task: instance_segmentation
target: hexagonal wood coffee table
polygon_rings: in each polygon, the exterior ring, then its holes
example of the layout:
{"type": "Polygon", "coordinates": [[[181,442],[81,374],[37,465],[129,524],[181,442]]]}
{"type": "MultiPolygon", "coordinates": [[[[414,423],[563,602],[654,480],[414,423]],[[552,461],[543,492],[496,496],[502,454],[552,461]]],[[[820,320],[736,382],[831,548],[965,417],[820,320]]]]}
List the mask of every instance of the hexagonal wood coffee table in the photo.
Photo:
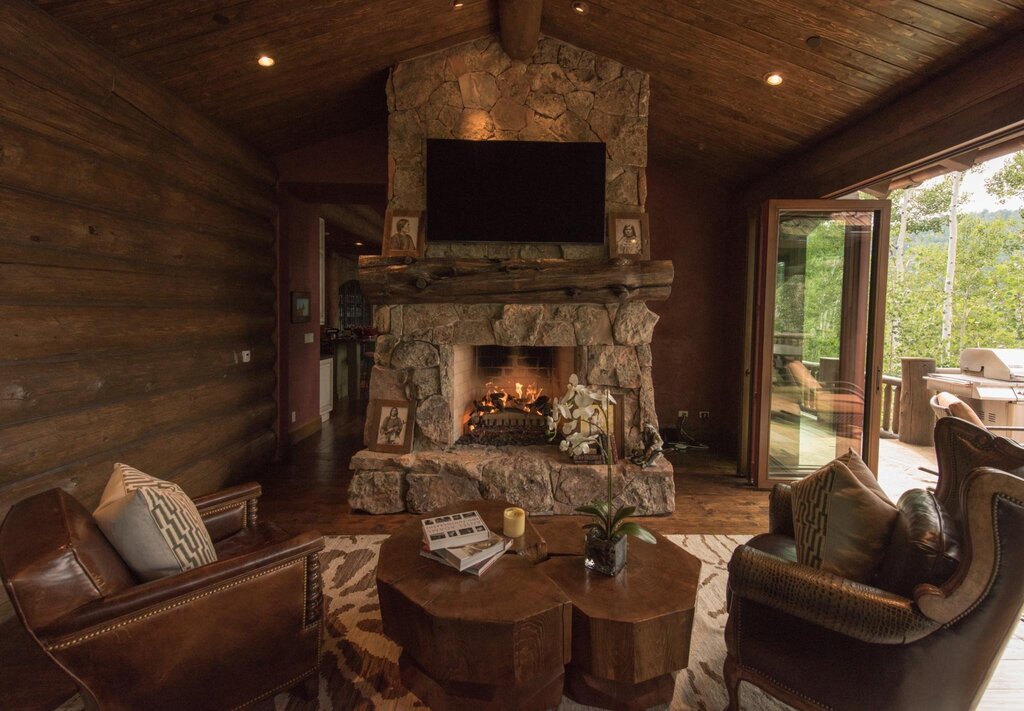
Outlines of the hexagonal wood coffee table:
{"type": "MultiPolygon", "coordinates": [[[[699,560],[657,533],[658,544],[653,545],[630,539],[628,546],[627,566],[614,578],[586,571],[581,556],[569,555],[554,556],[536,567],[548,576],[572,599],[572,659],[566,671],[565,693],[582,704],[632,711],[671,701],[674,687],[672,672],[687,667],[696,596],[701,565],[699,560]]],[[[545,536],[566,540],[567,532],[561,523],[542,527],[545,536]]],[[[582,530],[574,534],[582,540],[582,530]]]]}
{"type": "MultiPolygon", "coordinates": [[[[384,632],[404,648],[399,661],[402,682],[435,711],[446,709],[507,709],[540,710],[558,706],[562,695],[565,665],[569,660],[572,606],[566,594],[533,564],[547,557],[543,540],[528,522],[527,532],[517,545],[480,578],[456,571],[420,555],[422,531],[419,519],[404,525],[382,545],[377,571],[377,583],[384,632]]],[[[508,503],[475,501],[457,504],[430,514],[438,515],[476,509],[494,531],[502,531],[502,513],[508,503]]]]}

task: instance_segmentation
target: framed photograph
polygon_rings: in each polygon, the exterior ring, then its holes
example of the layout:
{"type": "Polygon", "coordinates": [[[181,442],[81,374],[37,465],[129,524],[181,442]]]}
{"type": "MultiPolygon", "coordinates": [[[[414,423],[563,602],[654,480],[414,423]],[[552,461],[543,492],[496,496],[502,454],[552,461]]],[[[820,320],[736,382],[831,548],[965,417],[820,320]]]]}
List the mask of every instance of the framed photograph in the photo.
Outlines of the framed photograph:
{"type": "Polygon", "coordinates": [[[386,213],[382,255],[386,257],[403,256],[419,257],[423,255],[425,246],[425,224],[423,211],[390,211],[386,213]]]}
{"type": "Polygon", "coordinates": [[[644,213],[608,213],[608,235],[609,255],[613,258],[619,257],[640,260],[650,260],[649,226],[648,215],[644,213]]]}
{"type": "Polygon", "coordinates": [[[291,291],[291,323],[306,323],[310,321],[311,315],[311,295],[309,291],[291,291]]]}
{"type": "Polygon", "coordinates": [[[415,425],[415,402],[400,400],[374,400],[370,402],[369,417],[372,425],[369,449],[373,451],[391,453],[408,453],[412,451],[414,427],[415,425]]]}

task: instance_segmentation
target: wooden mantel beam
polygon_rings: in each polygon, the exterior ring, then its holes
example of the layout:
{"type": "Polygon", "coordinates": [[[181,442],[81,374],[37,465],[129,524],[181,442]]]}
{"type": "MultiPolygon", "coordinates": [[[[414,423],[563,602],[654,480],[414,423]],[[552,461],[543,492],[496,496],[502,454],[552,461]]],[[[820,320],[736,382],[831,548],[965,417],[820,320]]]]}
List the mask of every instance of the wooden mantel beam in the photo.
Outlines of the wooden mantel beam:
{"type": "Polygon", "coordinates": [[[370,256],[360,256],[358,280],[364,296],[372,304],[423,303],[609,303],[662,300],[669,298],[675,269],[671,261],[639,261],[613,260],[596,262],[556,259],[531,260],[443,259],[423,259],[370,256]]]}
{"type": "Polygon", "coordinates": [[[500,35],[504,50],[513,59],[523,61],[528,60],[533,54],[539,41],[543,0],[499,0],[499,13],[500,35]]]}

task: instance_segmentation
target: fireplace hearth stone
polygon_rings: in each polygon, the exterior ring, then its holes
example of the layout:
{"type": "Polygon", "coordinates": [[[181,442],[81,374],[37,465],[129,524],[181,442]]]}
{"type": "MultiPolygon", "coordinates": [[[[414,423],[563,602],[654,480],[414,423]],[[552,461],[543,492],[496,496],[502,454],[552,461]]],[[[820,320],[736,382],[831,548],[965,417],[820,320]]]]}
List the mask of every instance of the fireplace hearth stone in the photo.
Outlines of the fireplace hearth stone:
{"type": "MultiPolygon", "coordinates": [[[[574,508],[604,497],[607,468],[603,465],[576,465],[553,445],[517,447],[461,446],[450,451],[429,451],[398,455],[363,450],[352,458],[353,479],[349,491],[349,504],[354,509],[372,513],[425,512],[466,499],[504,499],[521,506],[533,514],[573,514],[574,508]]],[[[672,465],[662,457],[655,465],[644,470],[623,460],[614,465],[616,491],[627,481],[633,481],[622,500],[625,504],[635,506],[640,516],[670,513],[676,508],[672,465]]]]}

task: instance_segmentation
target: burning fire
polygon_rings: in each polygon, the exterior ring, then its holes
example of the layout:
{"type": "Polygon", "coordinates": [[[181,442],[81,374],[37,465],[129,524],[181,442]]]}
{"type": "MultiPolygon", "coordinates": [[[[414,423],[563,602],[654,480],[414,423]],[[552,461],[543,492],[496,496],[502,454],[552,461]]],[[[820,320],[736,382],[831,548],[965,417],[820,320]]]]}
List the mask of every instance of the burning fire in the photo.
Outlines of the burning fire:
{"type": "Polygon", "coordinates": [[[485,384],[486,391],[484,400],[496,404],[495,400],[500,401],[500,409],[516,409],[525,412],[532,411],[531,405],[538,400],[543,392],[543,388],[531,383],[525,385],[516,381],[512,390],[514,397],[509,393],[509,388],[501,387],[490,381],[485,384]]]}
{"type": "Polygon", "coordinates": [[[546,417],[551,414],[553,406],[549,397],[543,394],[543,388],[531,383],[513,382],[514,387],[506,387],[487,381],[484,386],[485,393],[481,399],[475,401],[464,422],[466,435],[470,443],[498,444],[543,444],[546,440],[546,417]]]}

